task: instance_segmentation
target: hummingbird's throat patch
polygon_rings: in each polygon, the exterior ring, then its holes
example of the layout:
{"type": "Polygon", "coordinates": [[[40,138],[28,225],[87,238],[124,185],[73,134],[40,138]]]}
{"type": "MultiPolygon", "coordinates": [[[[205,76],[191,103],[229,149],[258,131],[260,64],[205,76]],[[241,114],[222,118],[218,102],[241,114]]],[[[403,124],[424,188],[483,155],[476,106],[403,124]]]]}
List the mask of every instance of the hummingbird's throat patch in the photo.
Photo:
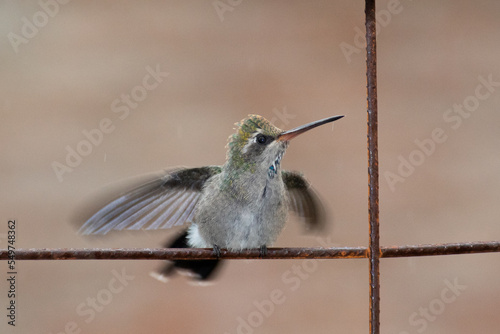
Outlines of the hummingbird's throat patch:
{"type": "Polygon", "coordinates": [[[273,163],[269,168],[268,172],[268,176],[272,179],[278,172],[279,167],[281,160],[283,156],[283,153],[279,153],[276,159],[273,163]]]}

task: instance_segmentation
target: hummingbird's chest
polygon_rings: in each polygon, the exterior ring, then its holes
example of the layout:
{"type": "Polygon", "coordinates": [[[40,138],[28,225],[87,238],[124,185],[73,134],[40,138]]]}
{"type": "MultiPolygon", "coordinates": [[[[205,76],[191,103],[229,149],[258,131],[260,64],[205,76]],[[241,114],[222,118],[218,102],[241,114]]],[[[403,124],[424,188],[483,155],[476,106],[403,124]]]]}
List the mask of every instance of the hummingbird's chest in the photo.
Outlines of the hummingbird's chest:
{"type": "Polygon", "coordinates": [[[273,243],[284,226],[288,210],[286,193],[284,184],[280,176],[271,178],[267,177],[262,180],[233,185],[232,189],[222,188],[218,174],[207,185],[197,206],[193,230],[197,229],[199,240],[205,243],[204,247],[213,247],[214,244],[223,248],[236,249],[255,248],[273,243]]]}

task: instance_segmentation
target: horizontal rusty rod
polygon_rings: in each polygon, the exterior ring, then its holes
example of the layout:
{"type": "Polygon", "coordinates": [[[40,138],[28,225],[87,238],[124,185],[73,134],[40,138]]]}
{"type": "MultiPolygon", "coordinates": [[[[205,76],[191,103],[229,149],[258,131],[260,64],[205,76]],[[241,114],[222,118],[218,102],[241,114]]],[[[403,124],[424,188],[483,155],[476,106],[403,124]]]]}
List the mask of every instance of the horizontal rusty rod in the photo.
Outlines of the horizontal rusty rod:
{"type": "MultiPolygon", "coordinates": [[[[4,249],[0,249],[0,260],[8,260],[15,254],[15,260],[185,260],[194,259],[207,260],[216,258],[212,249],[183,249],[149,248],[85,249],[18,249],[14,252],[4,249]]],[[[500,241],[486,242],[455,243],[434,245],[414,245],[381,247],[381,258],[444,255],[495,252],[500,252],[500,241]]],[[[369,257],[367,247],[336,247],[332,248],[269,248],[267,254],[263,259],[334,259],[365,258],[369,257]]],[[[261,258],[259,249],[252,249],[241,251],[229,251],[221,248],[221,259],[257,259],[261,258]]]]}
{"type": "Polygon", "coordinates": [[[425,245],[408,245],[404,246],[382,247],[381,250],[381,257],[385,258],[398,257],[430,256],[477,253],[500,252],[500,241],[494,241],[490,242],[476,242],[454,243],[443,244],[435,245],[431,244],[425,245]]]}
{"type": "MultiPolygon", "coordinates": [[[[189,260],[198,259],[202,260],[217,259],[212,249],[202,248],[148,248],[144,249],[134,248],[120,248],[116,249],[20,249],[15,251],[15,260],[131,260],[189,260]]],[[[362,247],[351,248],[269,248],[265,257],[267,259],[321,259],[344,258],[366,258],[366,248],[362,247]]],[[[227,259],[257,259],[261,258],[260,249],[251,249],[239,251],[231,251],[224,249],[220,249],[220,258],[227,259]]],[[[0,260],[8,259],[6,250],[0,250],[0,260]]]]}

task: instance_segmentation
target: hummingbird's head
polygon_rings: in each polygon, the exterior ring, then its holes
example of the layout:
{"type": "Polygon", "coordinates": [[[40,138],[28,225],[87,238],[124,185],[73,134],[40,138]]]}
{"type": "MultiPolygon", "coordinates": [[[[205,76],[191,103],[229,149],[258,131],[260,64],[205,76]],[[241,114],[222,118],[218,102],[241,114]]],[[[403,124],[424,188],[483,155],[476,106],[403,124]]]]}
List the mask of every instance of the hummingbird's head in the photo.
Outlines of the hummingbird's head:
{"type": "Polygon", "coordinates": [[[338,116],[330,117],[301,126],[288,131],[284,131],[276,127],[263,117],[256,115],[251,115],[236,124],[237,128],[235,133],[229,137],[227,161],[234,167],[248,169],[252,172],[259,170],[266,170],[271,178],[277,173],[282,157],[285,152],[290,140],[299,135],[311,129],[326,123],[332,122],[344,116],[338,116]]]}
{"type": "Polygon", "coordinates": [[[249,116],[236,124],[237,128],[235,133],[229,137],[227,161],[231,163],[236,167],[242,167],[247,168],[253,172],[261,167],[268,168],[277,172],[281,159],[288,145],[288,141],[277,140],[284,131],[276,127],[269,121],[263,117],[258,115],[247,115],[249,116]]]}

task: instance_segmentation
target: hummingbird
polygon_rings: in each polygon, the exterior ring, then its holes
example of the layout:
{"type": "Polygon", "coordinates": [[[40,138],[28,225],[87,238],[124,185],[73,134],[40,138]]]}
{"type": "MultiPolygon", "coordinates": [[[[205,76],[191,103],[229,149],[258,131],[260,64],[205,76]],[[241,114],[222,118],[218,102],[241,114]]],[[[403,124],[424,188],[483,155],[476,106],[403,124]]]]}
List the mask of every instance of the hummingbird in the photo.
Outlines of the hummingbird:
{"type": "MultiPolygon", "coordinates": [[[[261,256],[265,257],[268,246],[272,245],[284,227],[290,210],[301,218],[309,229],[320,229],[323,225],[322,206],[314,190],[300,173],[282,170],[280,164],[290,140],[311,129],[337,120],[345,116],[333,116],[303,125],[287,131],[281,130],[260,115],[250,115],[236,124],[236,131],[228,139],[225,165],[190,168],[182,167],[164,171],[160,176],[121,195],[107,204],[90,217],[79,229],[82,235],[105,234],[113,230],[154,230],[189,224],[182,234],[166,244],[166,248],[211,248],[218,257],[222,248],[236,251],[259,247],[261,256]]],[[[176,260],[164,267],[155,277],[165,282],[176,269],[186,270],[200,282],[212,278],[220,260],[176,260]]]]}

